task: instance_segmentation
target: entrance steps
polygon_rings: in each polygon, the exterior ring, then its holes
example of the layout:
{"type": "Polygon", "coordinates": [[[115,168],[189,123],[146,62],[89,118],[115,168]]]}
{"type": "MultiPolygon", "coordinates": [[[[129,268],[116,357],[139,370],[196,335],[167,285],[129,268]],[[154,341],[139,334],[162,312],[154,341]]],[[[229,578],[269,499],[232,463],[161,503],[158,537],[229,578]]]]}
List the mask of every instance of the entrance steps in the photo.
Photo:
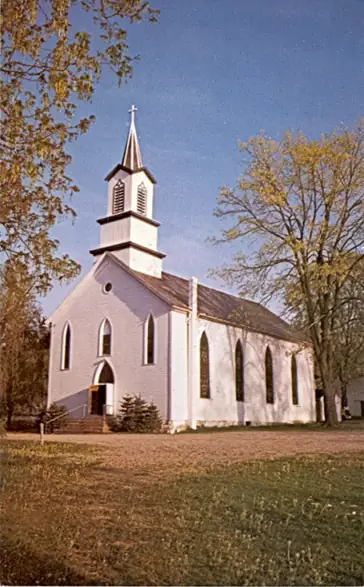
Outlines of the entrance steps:
{"type": "Polygon", "coordinates": [[[109,432],[109,428],[106,421],[105,417],[101,416],[89,416],[82,418],[71,418],[60,423],[58,428],[53,433],[60,434],[100,434],[109,432]]]}

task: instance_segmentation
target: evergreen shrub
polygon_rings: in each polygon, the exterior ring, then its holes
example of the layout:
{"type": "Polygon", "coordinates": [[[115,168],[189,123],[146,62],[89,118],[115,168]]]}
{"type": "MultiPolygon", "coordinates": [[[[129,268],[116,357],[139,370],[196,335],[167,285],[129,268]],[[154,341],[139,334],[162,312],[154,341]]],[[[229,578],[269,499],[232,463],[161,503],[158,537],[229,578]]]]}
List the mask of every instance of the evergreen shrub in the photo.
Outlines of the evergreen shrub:
{"type": "Polygon", "coordinates": [[[59,428],[67,419],[66,415],[67,411],[66,407],[53,402],[48,409],[43,409],[40,413],[38,417],[38,426],[43,422],[46,426],[46,432],[50,433],[59,428]],[[50,421],[59,416],[63,415],[64,413],[64,417],[58,419],[50,423],[50,421]]]}
{"type": "Polygon", "coordinates": [[[147,403],[140,395],[136,396],[126,395],[120,403],[120,409],[116,419],[116,427],[118,431],[123,432],[146,433],[153,433],[161,431],[162,423],[158,409],[153,402],[147,403]]]}

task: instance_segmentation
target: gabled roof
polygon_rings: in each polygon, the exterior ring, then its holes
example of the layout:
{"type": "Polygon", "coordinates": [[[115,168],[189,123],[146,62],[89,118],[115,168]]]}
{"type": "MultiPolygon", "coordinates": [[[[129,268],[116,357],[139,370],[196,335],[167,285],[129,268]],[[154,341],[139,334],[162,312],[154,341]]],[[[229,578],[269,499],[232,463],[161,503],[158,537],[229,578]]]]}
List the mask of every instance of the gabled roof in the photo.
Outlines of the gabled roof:
{"type": "MultiPolygon", "coordinates": [[[[297,342],[304,340],[304,336],[291,327],[288,323],[272,312],[258,303],[246,300],[236,296],[202,285],[198,285],[198,316],[205,318],[254,331],[281,339],[297,342]]],[[[173,307],[189,310],[189,280],[164,272],[161,278],[155,277],[138,272],[133,273],[151,290],[173,307]]]]}
{"type": "MultiPolygon", "coordinates": [[[[306,338],[278,316],[261,305],[209,287],[198,285],[198,313],[200,317],[253,331],[277,338],[294,342],[304,342],[306,338]]],[[[154,277],[143,273],[134,271],[118,258],[110,252],[105,252],[94,264],[86,275],[75,287],[48,319],[47,322],[51,322],[60,309],[75,291],[86,287],[88,281],[98,270],[105,260],[110,259],[146,287],[153,293],[172,308],[188,312],[189,308],[189,280],[162,271],[162,278],[154,277]]]]}

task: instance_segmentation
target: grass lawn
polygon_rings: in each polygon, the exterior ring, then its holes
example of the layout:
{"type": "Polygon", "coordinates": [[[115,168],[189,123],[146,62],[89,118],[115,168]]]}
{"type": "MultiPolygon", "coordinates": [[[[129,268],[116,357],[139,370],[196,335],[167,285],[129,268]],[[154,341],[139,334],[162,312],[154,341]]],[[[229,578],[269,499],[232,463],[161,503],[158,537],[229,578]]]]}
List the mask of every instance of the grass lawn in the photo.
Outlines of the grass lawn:
{"type": "Polygon", "coordinates": [[[170,585],[362,585],[364,581],[364,453],[340,455],[315,455],[264,461],[251,461],[212,467],[195,472],[172,473],[158,476],[152,468],[145,467],[134,470],[108,467],[105,449],[79,445],[49,443],[40,448],[39,443],[2,440],[1,445],[1,524],[0,545],[1,557],[0,583],[11,585],[170,585]]]}

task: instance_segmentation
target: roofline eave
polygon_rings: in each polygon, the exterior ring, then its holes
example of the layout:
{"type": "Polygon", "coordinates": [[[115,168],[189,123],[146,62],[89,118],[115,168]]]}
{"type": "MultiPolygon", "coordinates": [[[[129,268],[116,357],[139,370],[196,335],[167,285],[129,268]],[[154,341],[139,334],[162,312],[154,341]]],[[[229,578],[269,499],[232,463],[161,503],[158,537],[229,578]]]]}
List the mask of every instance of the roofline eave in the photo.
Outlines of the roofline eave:
{"type": "Polygon", "coordinates": [[[126,172],[131,175],[141,171],[145,171],[144,172],[153,184],[154,184],[158,183],[154,177],[147,167],[141,167],[134,170],[130,169],[131,168],[126,167],[120,163],[118,163],[107,175],[105,178],[105,181],[109,181],[119,170],[122,170],[126,172]]]}

